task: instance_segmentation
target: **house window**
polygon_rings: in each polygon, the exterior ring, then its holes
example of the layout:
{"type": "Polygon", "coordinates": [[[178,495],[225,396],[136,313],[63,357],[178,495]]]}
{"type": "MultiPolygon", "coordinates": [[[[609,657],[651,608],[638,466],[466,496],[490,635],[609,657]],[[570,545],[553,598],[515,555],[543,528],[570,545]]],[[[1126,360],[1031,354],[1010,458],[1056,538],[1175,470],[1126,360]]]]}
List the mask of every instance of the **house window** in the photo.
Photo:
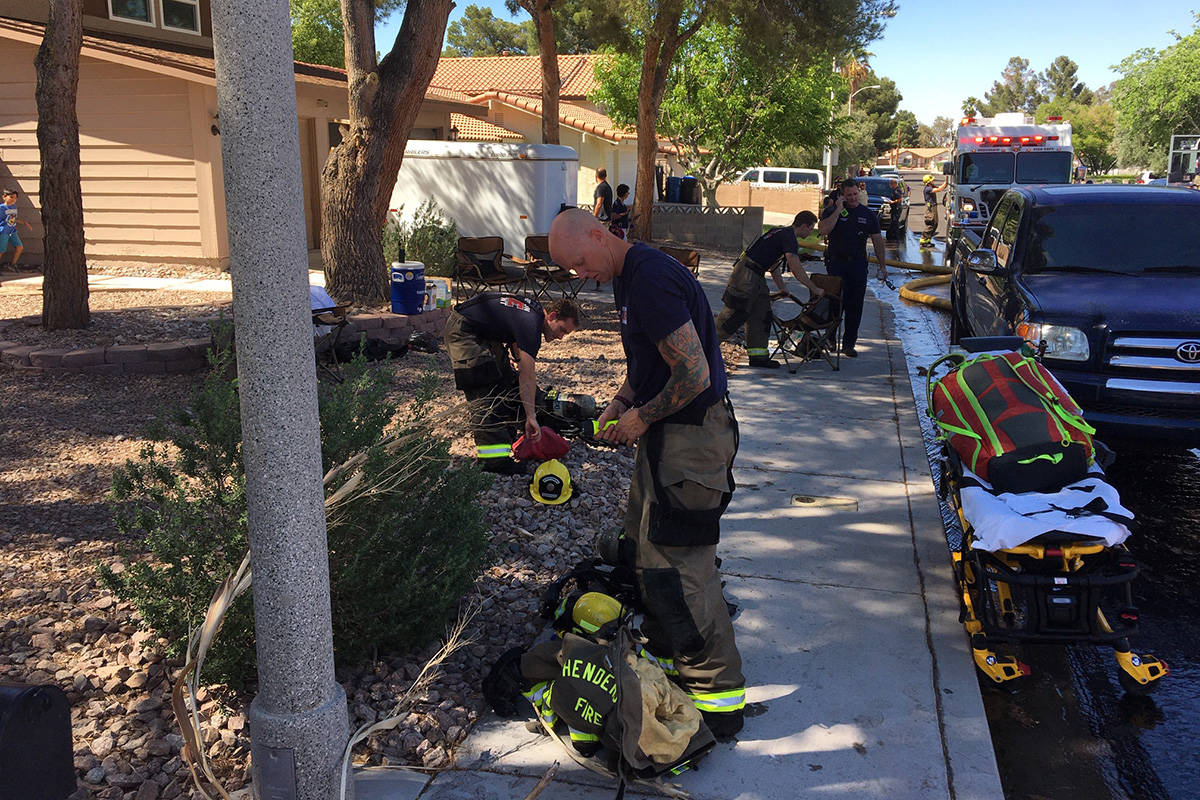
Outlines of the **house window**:
{"type": "Polygon", "coordinates": [[[162,22],[162,28],[200,34],[200,28],[198,0],[161,0],[162,22]]]}
{"type": "Polygon", "coordinates": [[[151,0],[108,0],[110,18],[125,21],[148,25],[154,25],[151,7],[151,0]]]}

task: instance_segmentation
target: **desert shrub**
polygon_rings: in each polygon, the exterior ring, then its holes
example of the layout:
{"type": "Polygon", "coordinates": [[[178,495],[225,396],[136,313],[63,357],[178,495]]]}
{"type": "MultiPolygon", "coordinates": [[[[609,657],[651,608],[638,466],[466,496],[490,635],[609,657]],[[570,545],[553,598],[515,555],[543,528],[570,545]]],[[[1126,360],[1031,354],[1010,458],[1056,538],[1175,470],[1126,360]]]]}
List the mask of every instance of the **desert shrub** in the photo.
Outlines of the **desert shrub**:
{"type": "MultiPolygon", "coordinates": [[[[334,645],[339,666],[352,666],[368,655],[399,653],[435,638],[486,562],[487,540],[478,495],[487,478],[473,466],[450,470],[449,442],[432,434],[425,418],[436,381],[429,375],[385,438],[384,431],[398,409],[385,399],[391,366],[373,367],[360,357],[345,366],[346,382],[320,386],[322,457],[326,471],[359,453],[361,476],[350,501],[339,503],[327,516],[334,645]]],[[[183,654],[189,629],[199,625],[216,586],[239,564],[247,548],[245,480],[241,458],[240,415],[228,344],[210,354],[211,369],[187,406],[168,415],[149,432],[153,440],[115,474],[110,500],[118,529],[129,538],[126,569],[119,574],[100,566],[101,582],[138,609],[142,625],[168,640],[169,655],[183,654]]],[[[252,609],[249,592],[231,608],[205,663],[205,679],[239,688],[256,675],[252,609]]],[[[356,471],[348,468],[326,487],[327,495],[340,490],[356,471]]]]}
{"type": "Polygon", "coordinates": [[[458,233],[455,221],[444,219],[441,209],[434,200],[428,199],[419,206],[413,217],[406,226],[406,254],[409,259],[423,263],[426,269],[426,275],[448,277],[452,276],[456,257],[458,233]]]}

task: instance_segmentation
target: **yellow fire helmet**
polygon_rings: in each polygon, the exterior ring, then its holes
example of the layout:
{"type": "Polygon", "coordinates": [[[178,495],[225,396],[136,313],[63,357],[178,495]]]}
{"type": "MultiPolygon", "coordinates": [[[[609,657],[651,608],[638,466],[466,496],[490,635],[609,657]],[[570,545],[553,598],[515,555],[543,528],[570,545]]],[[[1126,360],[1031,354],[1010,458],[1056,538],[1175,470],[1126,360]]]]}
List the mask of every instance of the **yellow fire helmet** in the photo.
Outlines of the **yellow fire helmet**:
{"type": "Polygon", "coordinates": [[[926,174],[923,178],[923,184],[931,184],[934,180],[934,176],[931,174],[926,174]]]}
{"type": "Polygon", "coordinates": [[[538,502],[549,505],[558,505],[564,503],[572,497],[572,490],[570,476],[566,467],[558,459],[552,459],[542,463],[535,472],[529,488],[531,496],[538,502]]]}
{"type": "Polygon", "coordinates": [[[598,592],[587,592],[580,596],[573,606],[572,613],[572,619],[578,627],[587,633],[594,633],[607,624],[620,618],[624,611],[622,604],[614,598],[606,594],[598,592]]]}

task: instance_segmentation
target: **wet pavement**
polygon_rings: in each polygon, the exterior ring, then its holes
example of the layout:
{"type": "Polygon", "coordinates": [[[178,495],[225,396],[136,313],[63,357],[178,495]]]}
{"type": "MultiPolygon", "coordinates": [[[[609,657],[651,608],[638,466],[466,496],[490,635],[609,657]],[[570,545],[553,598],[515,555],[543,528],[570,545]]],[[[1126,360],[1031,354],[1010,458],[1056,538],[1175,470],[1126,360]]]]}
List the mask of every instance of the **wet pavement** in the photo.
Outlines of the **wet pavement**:
{"type": "MultiPolygon", "coordinates": [[[[1122,692],[1110,649],[1095,647],[1026,647],[1020,656],[1034,671],[1013,694],[984,686],[984,701],[1007,799],[1037,798],[1047,800],[1168,798],[1178,800],[1200,797],[1200,643],[1200,595],[1195,591],[1200,574],[1200,451],[1160,445],[1106,440],[1118,453],[1108,477],[1140,522],[1127,546],[1144,567],[1133,593],[1141,612],[1141,627],[1131,640],[1135,652],[1148,652],[1166,661],[1171,671],[1151,697],[1135,697],[1122,692]]],[[[949,315],[905,300],[872,280],[871,289],[896,309],[896,334],[903,342],[918,407],[923,406],[925,379],[916,372],[947,350],[949,315]]],[[[906,243],[888,248],[897,259],[914,263],[942,263],[941,242],[934,251],[920,251],[915,244],[922,210],[914,204],[906,243]]],[[[951,539],[959,534],[954,517],[943,507],[951,539]]],[[[927,447],[932,447],[933,435],[927,424],[924,431],[927,447]]],[[[898,287],[903,283],[904,272],[893,278],[898,287]]]]}

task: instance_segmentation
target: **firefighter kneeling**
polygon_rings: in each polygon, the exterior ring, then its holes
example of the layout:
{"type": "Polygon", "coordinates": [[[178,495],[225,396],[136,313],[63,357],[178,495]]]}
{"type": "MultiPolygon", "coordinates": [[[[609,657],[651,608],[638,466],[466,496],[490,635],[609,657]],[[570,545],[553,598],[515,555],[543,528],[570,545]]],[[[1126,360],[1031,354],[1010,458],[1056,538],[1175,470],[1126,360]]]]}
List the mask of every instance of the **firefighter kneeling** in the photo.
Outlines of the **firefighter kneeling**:
{"type": "Polygon", "coordinates": [[[454,307],[446,322],[444,339],[454,373],[456,387],[462,391],[471,405],[471,420],[479,462],[486,471],[517,475],[524,471],[522,465],[512,460],[512,446],[517,428],[523,424],[525,436],[534,441],[542,435],[536,416],[536,358],[542,339],[553,342],[575,331],[579,327],[580,312],[576,303],[567,299],[552,302],[544,309],[537,301],[502,292],[486,292],[473,297],[454,307]],[[515,372],[509,359],[510,354],[519,366],[515,372]]]}

